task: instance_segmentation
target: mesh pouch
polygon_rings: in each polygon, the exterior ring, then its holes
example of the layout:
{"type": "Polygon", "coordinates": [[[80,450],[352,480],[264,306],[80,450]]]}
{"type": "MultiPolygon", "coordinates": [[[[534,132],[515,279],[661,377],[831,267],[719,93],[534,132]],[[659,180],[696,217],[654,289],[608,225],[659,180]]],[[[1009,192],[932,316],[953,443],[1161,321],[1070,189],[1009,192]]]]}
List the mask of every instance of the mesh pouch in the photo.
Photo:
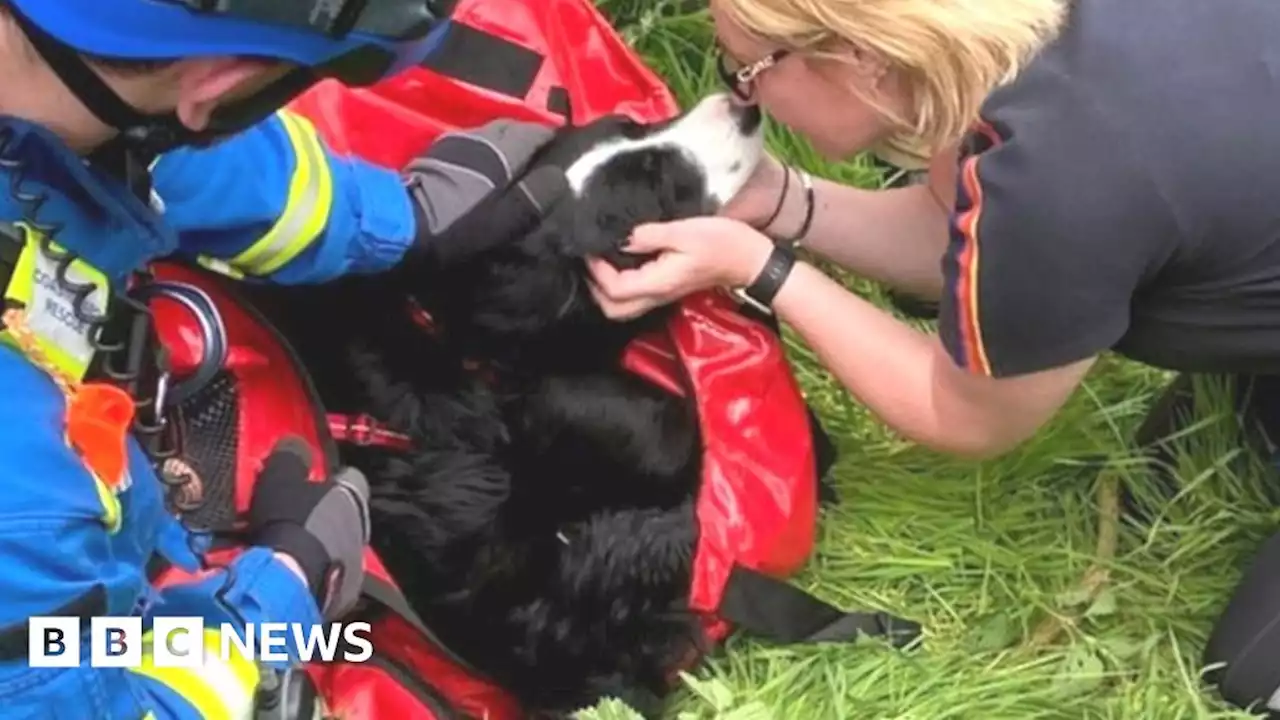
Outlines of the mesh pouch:
{"type": "Polygon", "coordinates": [[[188,517],[192,526],[216,531],[232,529],[236,514],[235,501],[239,416],[239,395],[235,377],[224,369],[177,408],[184,435],[184,460],[191,465],[201,480],[205,502],[188,517]]]}

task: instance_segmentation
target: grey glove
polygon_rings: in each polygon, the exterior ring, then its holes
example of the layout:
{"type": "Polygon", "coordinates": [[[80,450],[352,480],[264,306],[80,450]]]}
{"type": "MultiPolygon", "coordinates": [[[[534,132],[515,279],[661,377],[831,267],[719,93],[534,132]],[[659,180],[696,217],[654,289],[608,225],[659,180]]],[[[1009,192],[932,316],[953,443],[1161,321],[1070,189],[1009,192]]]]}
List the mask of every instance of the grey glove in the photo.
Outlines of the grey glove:
{"type": "Polygon", "coordinates": [[[424,155],[408,164],[404,172],[417,222],[415,252],[442,268],[522,236],[538,223],[568,188],[563,168],[537,162],[536,155],[554,136],[555,130],[539,124],[498,119],[474,130],[448,132],[435,141],[424,155]]]}
{"type": "Polygon", "coordinates": [[[290,435],[278,443],[259,474],[249,508],[249,539],[253,545],[269,547],[292,557],[301,568],[325,618],[334,619],[353,607],[358,599],[363,580],[363,558],[370,531],[367,481],[359,471],[349,467],[321,482],[310,481],[311,450],[302,439],[290,435]]]}

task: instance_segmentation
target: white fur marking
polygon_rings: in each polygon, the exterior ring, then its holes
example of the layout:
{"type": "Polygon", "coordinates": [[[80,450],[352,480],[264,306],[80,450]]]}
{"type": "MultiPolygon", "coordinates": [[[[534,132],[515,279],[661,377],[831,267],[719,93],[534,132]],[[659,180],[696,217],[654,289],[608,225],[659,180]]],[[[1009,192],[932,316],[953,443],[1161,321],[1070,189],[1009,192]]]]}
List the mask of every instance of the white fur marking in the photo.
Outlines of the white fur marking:
{"type": "Polygon", "coordinates": [[[733,112],[732,102],[727,94],[717,94],[705,98],[686,114],[662,131],[641,139],[617,139],[600,145],[585,153],[566,170],[566,177],[573,193],[580,196],[592,176],[617,156],[653,148],[675,148],[704,172],[709,196],[720,205],[727,203],[746,183],[763,153],[763,122],[750,134],[743,133],[733,112]]]}

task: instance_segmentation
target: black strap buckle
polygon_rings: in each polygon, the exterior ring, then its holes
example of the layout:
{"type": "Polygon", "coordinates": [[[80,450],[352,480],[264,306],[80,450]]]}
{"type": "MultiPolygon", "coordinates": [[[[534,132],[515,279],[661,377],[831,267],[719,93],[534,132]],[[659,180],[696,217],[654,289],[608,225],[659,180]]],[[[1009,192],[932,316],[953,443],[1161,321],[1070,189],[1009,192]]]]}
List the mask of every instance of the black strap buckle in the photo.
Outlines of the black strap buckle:
{"type": "Polygon", "coordinates": [[[784,644],[853,641],[860,637],[884,637],[892,646],[900,648],[910,645],[921,636],[921,627],[918,623],[883,612],[845,612],[788,583],[741,566],[735,566],[725,588],[718,614],[732,624],[756,637],[784,644]]]}

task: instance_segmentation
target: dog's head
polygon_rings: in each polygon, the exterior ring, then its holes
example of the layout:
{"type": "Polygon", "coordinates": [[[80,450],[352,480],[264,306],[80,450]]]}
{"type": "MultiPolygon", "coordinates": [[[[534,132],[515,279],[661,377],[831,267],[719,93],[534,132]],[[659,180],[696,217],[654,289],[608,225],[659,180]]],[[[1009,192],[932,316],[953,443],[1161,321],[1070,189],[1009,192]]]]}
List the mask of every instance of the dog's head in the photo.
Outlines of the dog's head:
{"type": "Polygon", "coordinates": [[[621,267],[635,267],[646,260],[621,250],[633,229],[640,224],[675,220],[716,213],[744,186],[763,153],[763,122],[758,108],[732,103],[727,95],[713,95],[673,120],[648,124],[617,116],[606,117],[584,126],[562,128],[530,167],[553,165],[564,170],[570,189],[533,229],[517,238],[510,238],[419,284],[418,300],[436,319],[451,342],[466,352],[492,358],[535,341],[576,343],[578,338],[608,334],[607,325],[587,290],[583,257],[602,256],[621,267]]]}
{"type": "Polygon", "coordinates": [[[676,119],[658,124],[641,124],[625,118],[608,117],[583,128],[566,131],[551,144],[542,160],[565,168],[571,194],[548,219],[561,243],[561,251],[570,256],[601,255],[620,265],[635,266],[638,260],[619,251],[633,229],[640,224],[681,219],[718,212],[743,187],[762,155],[762,121],[758,107],[734,104],[724,94],[710,96],[676,119]]]}

